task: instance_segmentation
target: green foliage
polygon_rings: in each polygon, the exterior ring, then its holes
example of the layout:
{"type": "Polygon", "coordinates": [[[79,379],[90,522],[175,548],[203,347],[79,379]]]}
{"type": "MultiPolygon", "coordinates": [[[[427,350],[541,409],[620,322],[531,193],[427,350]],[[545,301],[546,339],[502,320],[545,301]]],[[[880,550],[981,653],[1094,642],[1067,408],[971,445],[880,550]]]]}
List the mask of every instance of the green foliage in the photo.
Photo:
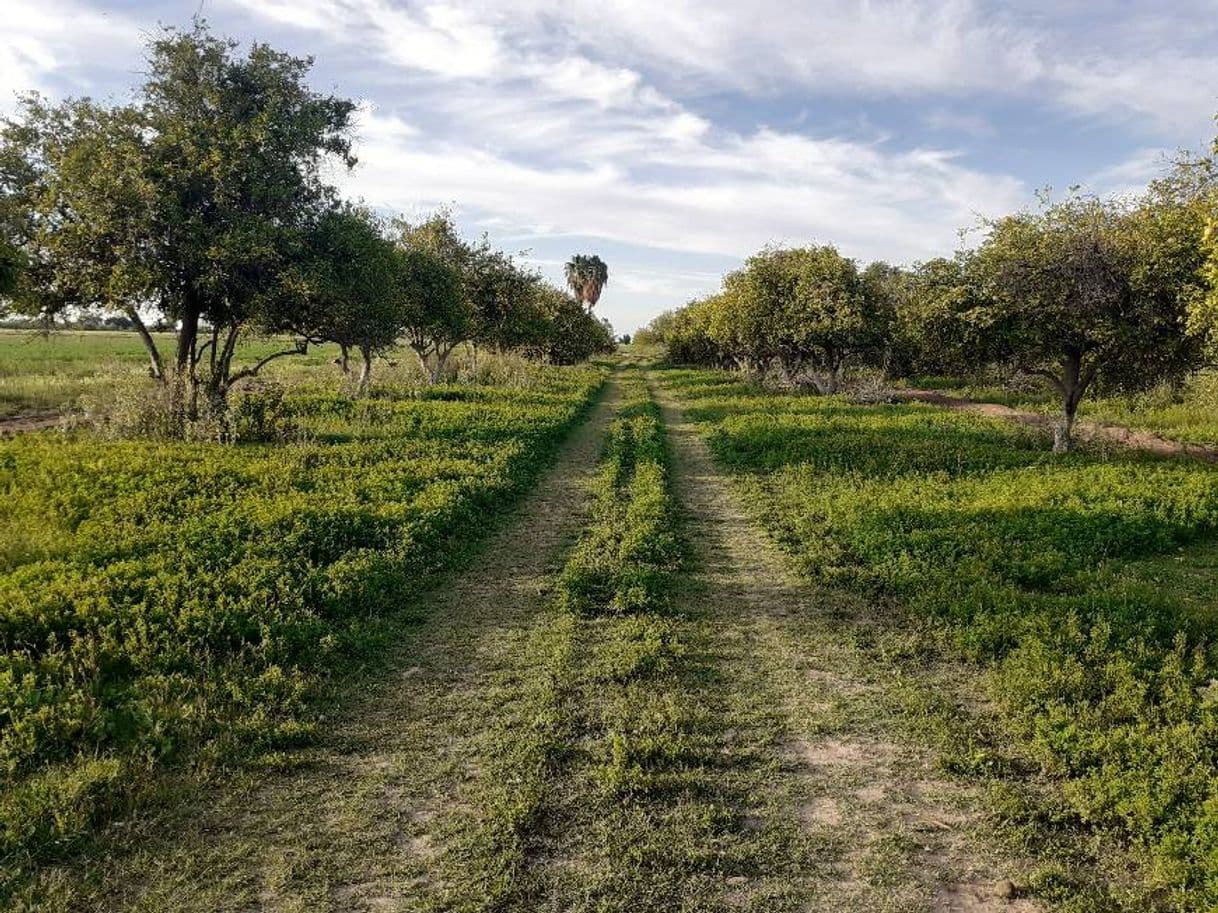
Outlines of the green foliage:
{"type": "Polygon", "coordinates": [[[1200,249],[1202,259],[1201,274],[1204,284],[1204,293],[1195,297],[1190,303],[1189,328],[1204,341],[1211,359],[1218,359],[1218,139],[1216,139],[1209,155],[1195,161],[1186,160],[1176,172],[1176,176],[1183,177],[1187,187],[1190,182],[1197,191],[1193,195],[1203,224],[1200,249]]]}
{"type": "Polygon", "coordinates": [[[717,365],[734,364],[746,370],[763,372],[776,363],[789,381],[814,383],[821,391],[834,392],[839,388],[847,362],[867,357],[878,359],[885,349],[892,308],[891,290],[880,278],[882,265],[876,264],[864,281],[853,260],[841,256],[832,246],[767,249],[750,258],[744,268],[726,276],[721,293],[692,303],[673,314],[661,315],[642,336],[664,342],[672,362],[717,365]]]}
{"type": "Polygon", "coordinates": [[[828,246],[791,249],[768,249],[750,258],[743,269],[727,276],[722,295],[717,298],[708,331],[718,346],[752,368],[764,368],[775,359],[793,380],[810,371],[818,388],[832,393],[839,385],[846,360],[878,345],[882,337],[881,314],[872,307],[874,300],[866,296],[855,263],[828,246]]]}
{"type": "MultiPolygon", "coordinates": [[[[34,95],[23,102],[20,119],[6,123],[0,135],[0,195],[5,229],[33,264],[15,297],[26,310],[46,315],[74,306],[118,311],[139,322],[137,307],[153,307],[180,325],[173,367],[193,384],[206,383],[209,396],[222,398],[236,379],[258,368],[234,369],[231,358],[243,327],[251,323],[278,329],[299,299],[289,281],[309,223],[330,204],[334,191],[321,179],[323,163],[332,157],[353,165],[347,133],[354,109],[353,102],[312,92],[305,81],[312,63],[256,43],[240,58],[233,42],[214,37],[199,19],[189,31],[166,30],[149,42],[145,79],[132,104],[107,108],[82,99],[51,106],[34,95]]],[[[161,373],[162,357],[150,336],[145,339],[154,373],[161,373]]]]}
{"type": "Polygon", "coordinates": [[[636,335],[636,341],[645,344],[659,344],[665,347],[667,361],[676,364],[691,364],[719,366],[723,367],[732,364],[732,359],[711,336],[710,330],[712,317],[717,304],[715,296],[691,302],[678,310],[663,313],[652,320],[650,324],[636,335]]]}
{"type": "Polygon", "coordinates": [[[1080,197],[1045,206],[1040,213],[1021,213],[996,220],[970,262],[984,301],[973,313],[994,353],[1050,380],[1062,397],[1062,420],[1054,443],[1057,451],[1071,448],[1071,428],[1080,402],[1094,383],[1121,390],[1140,390],[1180,376],[1199,365],[1197,340],[1184,333],[1188,303],[1197,293],[1199,223],[1194,207],[1169,198],[1143,201],[1137,206],[1080,197]]]}
{"type": "Polygon", "coordinates": [[[615,349],[612,330],[606,322],[595,319],[571,297],[543,282],[539,276],[520,267],[511,256],[492,248],[485,236],[474,244],[463,240],[449,214],[440,213],[417,226],[398,221],[400,244],[411,260],[401,285],[406,306],[405,338],[434,382],[439,379],[454,348],[465,342],[498,350],[517,349],[561,365],[577,364],[596,354],[611,353],[615,349]]]}
{"type": "Polygon", "coordinates": [[[565,566],[559,581],[560,601],[567,609],[580,614],[626,614],[657,611],[663,607],[677,555],[667,484],[665,444],[658,406],[651,400],[641,379],[626,385],[625,401],[610,429],[604,461],[595,486],[592,522],[565,566]]]}
{"type": "MultiPolygon", "coordinates": [[[[602,372],[539,369],[541,380],[530,388],[440,387],[360,401],[301,390],[285,402],[304,436],[294,445],[227,447],[31,435],[0,443],[0,781],[0,847],[10,874],[71,849],[93,824],[133,799],[152,772],[166,763],[190,762],[204,773],[256,751],[298,742],[310,735],[309,702],[323,676],[375,641],[379,618],[401,610],[433,574],[457,560],[493,510],[525,488],[604,378],[602,372]]],[[[275,419],[256,402],[235,414],[254,431],[275,419]]]]}
{"type": "Polygon", "coordinates": [[[743,392],[722,374],[672,373],[670,383],[705,429],[717,458],[738,472],[764,522],[817,580],[891,594],[942,626],[961,651],[991,669],[994,692],[1029,752],[1057,779],[1076,826],[1093,827],[1132,845],[1144,861],[1145,896],[1170,895],[1173,910],[1206,911],[1218,903],[1214,866],[1218,851],[1218,704],[1212,696],[1218,661],[1212,637],[1215,620],[1213,544],[1218,533],[1218,469],[1194,461],[1082,452],[1055,460],[1040,452],[1034,433],[1014,425],[920,406],[855,407],[804,397],[743,392]]]}
{"type": "Polygon", "coordinates": [[[543,330],[539,341],[525,349],[540,355],[553,364],[564,365],[577,364],[599,354],[612,354],[616,348],[611,327],[605,321],[595,318],[574,299],[559,290],[549,286],[539,288],[539,308],[542,314],[543,330]]]}
{"type": "Polygon", "coordinates": [[[411,278],[403,261],[406,257],[388,240],[378,219],[368,209],[347,205],[323,214],[309,232],[302,264],[298,268],[306,307],[292,306],[278,322],[282,328],[314,341],[337,343],[345,353],[351,348],[361,353],[363,364],[358,386],[361,392],[366,391],[370,378],[373,356],[392,348],[405,326],[403,283],[411,278]]]}
{"type": "Polygon", "coordinates": [[[590,310],[597,304],[604,287],[608,282],[608,267],[599,256],[576,254],[564,266],[565,278],[572,293],[579,302],[590,310]]]}
{"type": "MultiPolygon", "coordinates": [[[[7,242],[0,235],[0,303],[1,303],[17,289],[19,280],[25,267],[25,259],[17,247],[7,242]]],[[[5,312],[0,304],[0,316],[5,312]]]]}
{"type": "Polygon", "coordinates": [[[984,302],[970,272],[968,257],[962,255],[951,259],[937,258],[919,264],[911,270],[887,276],[883,288],[873,294],[884,295],[892,316],[892,330],[889,342],[891,361],[889,368],[895,373],[964,374],[988,359],[988,340],[976,317],[976,309],[984,302]]]}

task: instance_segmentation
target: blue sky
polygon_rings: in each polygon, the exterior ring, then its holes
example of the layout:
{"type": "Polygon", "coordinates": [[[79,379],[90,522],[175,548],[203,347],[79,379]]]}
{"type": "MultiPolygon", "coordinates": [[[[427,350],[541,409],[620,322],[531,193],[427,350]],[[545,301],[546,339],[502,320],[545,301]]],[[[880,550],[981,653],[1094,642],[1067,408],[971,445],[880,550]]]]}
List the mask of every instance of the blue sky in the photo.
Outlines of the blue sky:
{"type": "Polygon", "coordinates": [[[600,253],[612,274],[599,308],[622,332],[717,286],[721,275],[765,243],[835,243],[850,257],[908,262],[952,251],[960,228],[1031,203],[1038,188],[1082,184],[1098,192],[1125,192],[1145,184],[1174,150],[1209,144],[1218,107],[1218,2],[1101,3],[1037,0],[1008,6],[979,2],[718,2],[714,0],[590,0],[415,3],[402,0],[155,0],[4,0],[0,50],[0,111],[11,110],[15,92],[33,87],[49,94],[121,98],[139,78],[141,44],[156,24],[184,24],[199,9],[218,32],[315,57],[314,84],[361,100],[358,169],[336,177],[348,194],[408,216],[449,205],[471,235],[486,229],[504,249],[523,252],[555,280],[571,252],[600,253]]]}

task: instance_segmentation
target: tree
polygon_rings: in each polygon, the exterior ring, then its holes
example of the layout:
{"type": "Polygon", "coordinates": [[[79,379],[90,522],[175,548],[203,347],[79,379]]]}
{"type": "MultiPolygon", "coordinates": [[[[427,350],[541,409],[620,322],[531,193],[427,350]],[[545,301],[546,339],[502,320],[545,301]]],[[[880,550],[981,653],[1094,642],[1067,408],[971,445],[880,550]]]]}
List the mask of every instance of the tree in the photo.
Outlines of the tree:
{"type": "Polygon", "coordinates": [[[148,174],[148,142],[141,113],[133,107],[102,108],[85,99],[49,106],[37,95],[21,100],[22,119],[6,121],[0,136],[0,183],[3,187],[3,218],[6,229],[26,261],[25,279],[15,291],[16,309],[49,323],[71,309],[95,309],[128,317],[136,328],[148,354],[150,375],[162,381],[165,376],[163,359],[139,312],[139,306],[154,301],[160,272],[159,251],[153,239],[155,191],[148,174]]]}
{"type": "Polygon", "coordinates": [[[484,237],[481,242],[471,248],[466,264],[463,287],[472,316],[471,341],[476,346],[486,346],[498,351],[521,348],[538,341],[545,333],[546,317],[540,306],[539,291],[542,280],[538,274],[522,269],[509,255],[491,248],[484,237]]]}
{"type": "Polygon", "coordinates": [[[607,323],[592,316],[577,299],[548,284],[542,284],[538,290],[539,304],[547,319],[545,339],[541,345],[533,347],[534,354],[541,355],[552,364],[565,365],[576,364],[598,354],[610,354],[616,350],[612,328],[607,323]]]}
{"type": "Polygon", "coordinates": [[[916,265],[893,279],[887,287],[892,313],[892,324],[889,337],[891,357],[890,368],[900,375],[919,373],[959,375],[968,372],[988,359],[988,348],[981,324],[972,317],[983,301],[970,269],[968,254],[962,253],[953,258],[936,258],[916,265]]]}
{"type": "Polygon", "coordinates": [[[564,271],[567,284],[578,301],[590,310],[598,303],[601,293],[608,280],[608,268],[599,256],[576,254],[565,264],[564,271]]]}
{"type": "Polygon", "coordinates": [[[123,312],[141,330],[154,376],[174,375],[189,390],[189,408],[193,413],[200,388],[220,407],[231,385],[254,375],[272,359],[304,350],[301,343],[240,368],[234,365],[237,343],[245,327],[279,328],[292,304],[285,282],[305,243],[307,228],[332,201],[334,190],[321,180],[323,161],[332,158],[353,165],[348,136],[354,103],[313,92],[304,81],[312,64],[257,43],[241,58],[234,42],[213,37],[201,20],[186,31],[169,29],[149,43],[146,79],[132,105],[104,109],[84,99],[51,107],[35,96],[26,99],[20,120],[6,122],[0,142],[0,182],[6,202],[4,214],[32,268],[22,301],[27,311],[49,316],[71,306],[123,312]],[[144,308],[179,326],[170,371],[139,316],[144,308]]]}
{"type": "Polygon", "coordinates": [[[1145,389],[1190,362],[1184,328],[1187,293],[1172,279],[1165,282],[1153,276],[1162,256],[1171,259],[1163,232],[1171,233],[1146,204],[1140,209],[1091,197],[1075,197],[1046,206],[1039,212],[1024,212],[994,221],[972,261],[985,299],[974,315],[995,346],[995,353],[1010,358],[1025,370],[1048,379],[1061,397],[1061,414],[1054,433],[1054,452],[1070,451],[1074,422],[1080,402],[1098,380],[1123,390],[1145,389]]]}
{"type": "Polygon", "coordinates": [[[0,299],[4,299],[15,292],[21,275],[24,261],[17,247],[0,239],[0,299]]]}
{"type": "Polygon", "coordinates": [[[1200,270],[1204,286],[1203,292],[1192,300],[1189,307],[1189,330],[1203,341],[1211,360],[1218,360],[1218,139],[1216,139],[1208,156],[1184,159],[1167,179],[1158,184],[1172,183],[1176,196],[1191,199],[1201,220],[1200,252],[1203,259],[1200,270]]]}
{"type": "Polygon", "coordinates": [[[856,266],[830,246],[791,249],[769,248],[750,258],[743,269],[726,276],[723,293],[714,299],[709,329],[711,338],[744,368],[763,369],[776,359],[789,379],[796,381],[808,374],[820,391],[830,393],[837,391],[848,359],[880,348],[884,335],[882,315],[875,300],[865,295],[856,266]]]}
{"type": "Polygon", "coordinates": [[[645,345],[660,344],[664,346],[666,360],[675,364],[713,365],[719,367],[729,367],[733,362],[710,335],[710,324],[717,301],[713,296],[693,301],[681,308],[660,314],[635,335],[635,341],[645,345]]]}
{"type": "Polygon", "coordinates": [[[441,213],[417,225],[398,221],[398,244],[401,251],[400,272],[397,287],[402,313],[403,337],[419,358],[420,365],[432,383],[438,382],[443,376],[447,361],[456,347],[472,337],[475,328],[474,311],[467,294],[473,275],[474,250],[460,238],[450,216],[441,213]]]}
{"type": "Polygon", "coordinates": [[[348,359],[351,349],[360,353],[361,365],[356,391],[363,395],[370,382],[374,356],[392,347],[404,328],[403,298],[399,286],[405,270],[405,254],[386,238],[382,224],[365,208],[347,205],[325,213],[309,233],[301,279],[301,292],[307,308],[292,307],[287,314],[288,329],[309,340],[334,342],[340,346],[342,370],[349,373],[348,359]]]}

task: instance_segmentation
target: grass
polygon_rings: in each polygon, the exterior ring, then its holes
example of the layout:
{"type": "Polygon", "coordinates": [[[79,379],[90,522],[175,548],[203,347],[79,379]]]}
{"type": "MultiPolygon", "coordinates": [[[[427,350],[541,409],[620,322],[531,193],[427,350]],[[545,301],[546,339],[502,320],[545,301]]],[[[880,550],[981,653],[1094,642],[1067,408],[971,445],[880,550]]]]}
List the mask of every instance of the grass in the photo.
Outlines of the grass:
{"type": "MultiPolygon", "coordinates": [[[[363,654],[363,674],[333,679],[326,702],[309,699],[309,738],[276,746],[219,783],[148,815],[122,816],[90,852],[61,866],[41,866],[37,888],[18,900],[47,913],[126,910],[222,913],[250,909],[496,911],[758,910],[848,913],[931,908],[989,890],[999,874],[1016,874],[1008,858],[990,851],[970,793],[935,769],[934,762],[993,775],[1005,762],[954,702],[956,687],[971,670],[938,662],[917,626],[883,602],[794,578],[786,561],[729,497],[728,484],[666,391],[653,403],[656,376],[626,367],[564,450],[555,469],[480,557],[430,591],[404,587],[388,613],[364,619],[385,646],[363,654]]],[[[500,439],[493,420],[456,422],[473,401],[500,404],[501,391],[446,389],[416,403],[424,429],[450,406],[452,445],[460,428],[488,445],[500,439]]],[[[330,433],[350,435],[356,409],[303,393],[310,414],[335,413],[330,433]]],[[[368,426],[389,449],[400,448],[399,432],[379,414],[368,426]]],[[[367,499],[379,501],[380,481],[368,480],[367,499]]],[[[333,488],[318,486],[322,502],[335,501],[333,488]]],[[[534,388],[558,406],[556,390],[534,388]]]]}
{"type": "Polygon", "coordinates": [[[856,407],[836,399],[759,393],[720,373],[672,371],[665,381],[700,424],[719,462],[737,473],[758,515],[813,580],[898,600],[938,628],[960,654],[988,669],[994,698],[1005,709],[1022,750],[1057,784],[1062,819],[1077,833],[1099,833],[1132,847],[1141,864],[1135,884],[1122,888],[1131,909],[1204,910],[1217,903],[1218,743],[1209,682],[1218,675],[1218,657],[1211,646],[1214,538],[1218,528],[1218,471],[1187,460],[1166,461],[1125,453],[1051,457],[1028,429],[921,406],[856,407]]]}
{"type": "Polygon", "coordinates": [[[35,434],[0,443],[0,708],[1,844],[7,881],[72,852],[96,826],[126,811],[161,768],[188,766],[203,778],[260,753],[284,750],[317,737],[311,709],[320,681],[382,642],[382,618],[460,557],[494,514],[521,495],[586,408],[605,375],[598,369],[535,369],[530,384],[515,387],[459,386],[391,391],[365,402],[303,388],[288,399],[303,436],[295,444],[230,446],[97,440],[84,435],[35,434]]]}
{"type": "MultiPolygon", "coordinates": [[[[1192,444],[1218,444],[1218,371],[1208,370],[1192,375],[1178,392],[1165,385],[1140,394],[1125,396],[1087,397],[1080,406],[1080,417],[1089,421],[1151,432],[1166,439],[1192,444]]],[[[1032,412],[1055,414],[1060,408],[1057,397],[1046,387],[1037,386],[1031,389],[1014,390],[998,385],[972,382],[954,378],[921,377],[910,379],[909,386],[938,390],[978,401],[996,403],[1032,412]]]]}
{"type": "MultiPolygon", "coordinates": [[[[142,344],[135,333],[123,331],[58,331],[50,334],[0,329],[0,416],[61,411],[76,405],[84,394],[103,394],[106,390],[147,377],[148,361],[142,344]]],[[[336,346],[311,347],[309,354],[272,363],[265,375],[282,379],[308,374],[339,375],[329,364],[339,354],[336,346]]],[[[237,363],[243,364],[280,349],[280,342],[272,339],[246,339],[238,348],[237,363]]],[[[164,357],[169,357],[173,351],[174,335],[154,334],[164,357]]]]}

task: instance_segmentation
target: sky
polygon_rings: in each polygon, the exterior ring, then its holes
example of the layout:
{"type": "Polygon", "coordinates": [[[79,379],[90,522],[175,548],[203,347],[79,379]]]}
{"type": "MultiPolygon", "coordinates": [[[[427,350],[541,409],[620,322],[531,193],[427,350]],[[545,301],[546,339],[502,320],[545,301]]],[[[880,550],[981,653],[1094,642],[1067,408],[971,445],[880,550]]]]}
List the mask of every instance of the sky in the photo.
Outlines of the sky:
{"type": "Polygon", "coordinates": [[[980,220],[1034,204],[1038,189],[1082,186],[1099,193],[1134,192],[1157,174],[1177,150],[1207,147],[1214,137],[1218,97],[1218,0],[1101,3],[1070,0],[903,2],[801,2],[761,0],[599,0],[464,2],[392,0],[3,0],[0,34],[0,113],[11,113],[21,90],[123,101],[139,82],[144,42],[162,25],[186,25],[197,12],[220,34],[315,58],[312,85],[360,101],[356,169],[331,175],[348,196],[411,218],[447,206],[471,236],[483,233],[558,281],[571,253],[598,253],[609,265],[610,279],[597,310],[628,333],[659,312],[715,290],[723,275],[766,244],[832,243],[851,258],[907,263],[951,252],[980,220]]]}

